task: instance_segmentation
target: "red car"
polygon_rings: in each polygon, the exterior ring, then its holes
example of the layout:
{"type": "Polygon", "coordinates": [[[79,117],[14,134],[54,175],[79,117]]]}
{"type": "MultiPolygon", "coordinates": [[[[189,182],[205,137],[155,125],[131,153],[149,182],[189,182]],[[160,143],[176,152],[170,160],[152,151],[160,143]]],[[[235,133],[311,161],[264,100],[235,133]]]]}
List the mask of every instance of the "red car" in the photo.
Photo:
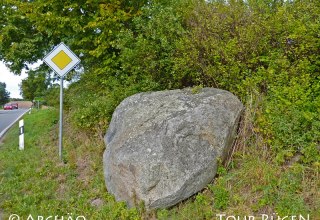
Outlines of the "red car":
{"type": "Polygon", "coordinates": [[[13,110],[14,108],[10,102],[9,104],[5,104],[4,106],[4,110],[13,110]]]}
{"type": "Polygon", "coordinates": [[[14,109],[18,109],[18,103],[11,103],[11,104],[13,108],[14,109]]]}

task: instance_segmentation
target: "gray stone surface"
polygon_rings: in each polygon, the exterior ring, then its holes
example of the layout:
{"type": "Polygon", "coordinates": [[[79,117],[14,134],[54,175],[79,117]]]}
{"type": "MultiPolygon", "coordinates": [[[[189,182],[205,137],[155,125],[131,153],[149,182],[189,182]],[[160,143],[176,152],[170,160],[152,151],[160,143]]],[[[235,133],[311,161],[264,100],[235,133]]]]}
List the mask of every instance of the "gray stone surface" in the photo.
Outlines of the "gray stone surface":
{"type": "Polygon", "coordinates": [[[115,109],[109,128],[105,137],[106,148],[103,159],[105,179],[108,191],[116,196],[117,200],[126,201],[129,206],[133,206],[142,200],[148,209],[170,207],[187,198],[201,190],[212,181],[216,173],[218,158],[225,158],[235,138],[238,123],[243,106],[239,99],[229,92],[222,90],[210,88],[205,88],[194,94],[191,89],[164,91],[148,93],[140,93],[127,98],[115,109]]]}

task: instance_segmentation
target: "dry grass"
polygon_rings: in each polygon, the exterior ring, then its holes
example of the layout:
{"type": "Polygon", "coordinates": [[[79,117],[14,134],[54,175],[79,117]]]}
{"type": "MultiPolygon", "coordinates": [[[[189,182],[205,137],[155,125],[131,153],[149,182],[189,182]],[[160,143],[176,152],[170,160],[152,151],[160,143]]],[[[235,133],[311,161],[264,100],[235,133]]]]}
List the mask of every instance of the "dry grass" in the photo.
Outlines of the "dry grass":
{"type": "MultiPolygon", "coordinates": [[[[42,125],[34,134],[37,138],[30,137],[29,144],[34,145],[32,149],[28,149],[30,156],[40,153],[38,165],[35,173],[32,168],[34,161],[22,166],[29,175],[38,174],[33,178],[38,178],[36,182],[31,183],[21,180],[21,191],[30,191],[35,193],[19,197],[7,201],[3,210],[4,214],[14,211],[25,212],[17,203],[28,202],[28,206],[36,207],[35,202],[42,204],[39,210],[43,212],[48,209],[53,212],[61,209],[65,211],[73,210],[73,213],[85,214],[90,219],[205,219],[215,219],[217,213],[245,216],[253,214],[257,216],[279,212],[287,214],[291,211],[296,214],[309,212],[313,220],[320,209],[320,190],[319,171],[296,163],[283,165],[275,163],[271,151],[265,142],[261,133],[255,129],[254,119],[262,109],[258,101],[251,97],[248,104],[241,122],[239,134],[232,156],[228,161],[227,165],[228,172],[221,172],[214,182],[203,191],[170,209],[147,212],[142,208],[128,210],[123,203],[116,203],[113,197],[107,191],[104,183],[102,157],[105,146],[101,137],[78,130],[71,126],[66,115],[64,127],[64,162],[58,161],[58,131],[57,116],[53,117],[50,110],[42,110],[30,115],[36,123],[42,125]],[[40,115],[48,111],[45,120],[40,120],[40,115]],[[51,128],[49,132],[43,132],[46,128],[51,128]],[[40,181],[44,183],[34,184],[40,181]],[[216,206],[220,203],[225,205],[216,206]]],[[[7,169],[12,163],[13,159],[3,156],[3,167],[9,175],[12,169],[7,169]]],[[[13,191],[16,195],[20,195],[20,191],[13,191]]],[[[12,147],[8,146],[5,150],[9,151],[12,147]]],[[[25,161],[21,154],[20,161],[25,161]]],[[[7,188],[12,187],[8,183],[7,188]]],[[[15,156],[14,161],[18,160],[15,156]]]]}
{"type": "Polygon", "coordinates": [[[230,167],[231,163],[234,159],[235,154],[240,154],[243,156],[249,153],[250,155],[250,146],[254,145],[262,147],[262,152],[265,152],[267,147],[263,144],[261,140],[262,138],[255,130],[256,125],[255,125],[254,121],[258,114],[261,109],[261,97],[255,99],[252,94],[247,98],[246,106],[240,119],[237,137],[229,154],[224,164],[226,167],[230,167]]]}

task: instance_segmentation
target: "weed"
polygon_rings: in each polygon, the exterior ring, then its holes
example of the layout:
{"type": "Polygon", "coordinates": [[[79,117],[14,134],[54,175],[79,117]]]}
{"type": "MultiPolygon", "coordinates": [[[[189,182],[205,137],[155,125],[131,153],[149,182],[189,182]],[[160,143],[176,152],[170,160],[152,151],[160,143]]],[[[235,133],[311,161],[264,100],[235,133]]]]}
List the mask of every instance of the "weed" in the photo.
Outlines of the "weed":
{"type": "MultiPolygon", "coordinates": [[[[319,215],[320,200],[319,183],[319,168],[293,162],[285,165],[279,165],[275,161],[263,138],[264,133],[255,129],[256,124],[248,119],[246,121],[246,132],[240,132],[240,141],[230,160],[233,166],[224,167],[221,162],[218,169],[218,178],[203,191],[176,206],[169,209],[164,209],[148,212],[142,207],[128,209],[124,202],[118,202],[107,192],[103,177],[102,155],[105,147],[102,139],[71,127],[67,115],[64,128],[64,162],[60,161],[58,155],[58,126],[56,122],[59,113],[53,109],[48,109],[34,112],[24,117],[25,123],[25,151],[18,151],[18,126],[16,125],[9,131],[0,146],[0,207],[2,218],[7,219],[11,213],[18,213],[22,217],[26,217],[30,214],[47,216],[52,215],[66,215],[71,212],[73,216],[83,215],[90,219],[210,219],[214,219],[217,213],[225,212],[235,215],[246,215],[277,212],[282,215],[295,214],[309,214],[315,216],[319,215]],[[94,205],[92,201],[98,200],[102,202],[99,206],[94,205]]],[[[259,116],[260,106],[256,105],[255,109],[246,108],[250,117],[259,116]]]]}

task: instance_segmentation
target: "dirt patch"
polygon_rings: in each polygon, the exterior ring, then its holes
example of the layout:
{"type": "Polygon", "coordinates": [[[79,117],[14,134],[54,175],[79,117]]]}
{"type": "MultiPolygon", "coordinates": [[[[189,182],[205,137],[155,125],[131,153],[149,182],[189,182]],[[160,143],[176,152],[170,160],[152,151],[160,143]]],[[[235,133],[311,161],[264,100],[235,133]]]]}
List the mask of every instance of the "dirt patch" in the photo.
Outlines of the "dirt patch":
{"type": "Polygon", "coordinates": [[[104,204],[103,200],[101,198],[97,198],[91,201],[91,206],[97,208],[101,208],[104,204]]]}
{"type": "Polygon", "coordinates": [[[31,108],[32,104],[32,102],[30,101],[12,101],[18,103],[18,107],[21,108],[31,108]]]}
{"type": "Polygon", "coordinates": [[[88,185],[89,181],[90,181],[90,177],[89,172],[90,174],[89,158],[87,157],[83,158],[79,158],[77,161],[77,172],[79,176],[78,175],[78,180],[82,181],[85,184],[83,185],[88,185]]]}

